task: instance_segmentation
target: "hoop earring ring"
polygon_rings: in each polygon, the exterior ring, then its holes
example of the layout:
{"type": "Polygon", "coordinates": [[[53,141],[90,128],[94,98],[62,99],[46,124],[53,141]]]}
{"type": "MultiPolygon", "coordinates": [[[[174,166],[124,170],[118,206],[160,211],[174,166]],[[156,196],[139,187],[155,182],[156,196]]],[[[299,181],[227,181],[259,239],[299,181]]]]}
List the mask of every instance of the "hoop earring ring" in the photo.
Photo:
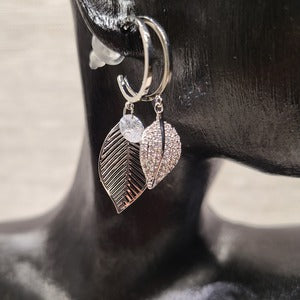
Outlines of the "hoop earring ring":
{"type": "Polygon", "coordinates": [[[142,22],[139,18],[135,18],[134,21],[138,28],[142,41],[144,53],[144,72],[141,86],[139,91],[135,92],[131,87],[126,76],[120,75],[117,76],[117,81],[120,89],[123,96],[128,102],[133,103],[140,101],[143,96],[148,93],[149,88],[152,82],[152,66],[150,63],[150,54],[152,50],[152,44],[149,32],[143,21],[142,22]]]}
{"type": "Polygon", "coordinates": [[[172,63],[170,45],[168,37],[164,29],[152,18],[145,16],[140,16],[135,19],[136,24],[138,25],[141,36],[143,42],[144,54],[144,72],[142,84],[140,90],[136,93],[131,87],[126,77],[122,75],[118,75],[117,80],[122,94],[127,101],[133,103],[139,101],[150,101],[154,100],[157,96],[162,94],[171,79],[172,71],[172,63]],[[152,49],[152,43],[148,29],[146,28],[144,24],[148,25],[156,34],[158,36],[163,52],[164,66],[163,73],[160,84],[155,91],[148,95],[149,88],[151,84],[152,80],[152,67],[150,63],[150,53],[152,49]]]}
{"type": "Polygon", "coordinates": [[[172,74],[172,60],[170,44],[168,37],[165,31],[158,22],[157,23],[154,19],[147,16],[140,16],[139,18],[155,32],[159,39],[163,52],[164,66],[163,73],[161,79],[161,81],[158,87],[155,91],[150,94],[145,95],[141,100],[144,101],[151,101],[155,99],[162,94],[166,87],[169,82],[170,82],[172,74]]]}

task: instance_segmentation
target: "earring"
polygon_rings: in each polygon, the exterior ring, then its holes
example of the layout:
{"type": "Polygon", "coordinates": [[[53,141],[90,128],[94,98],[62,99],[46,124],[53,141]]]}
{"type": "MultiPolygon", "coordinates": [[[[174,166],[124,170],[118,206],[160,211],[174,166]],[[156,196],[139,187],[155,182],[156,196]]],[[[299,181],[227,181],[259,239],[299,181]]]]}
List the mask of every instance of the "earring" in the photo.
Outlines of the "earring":
{"type": "Polygon", "coordinates": [[[152,45],[148,29],[142,21],[136,18],[135,22],[139,30],[142,40],[144,52],[144,73],[142,83],[139,92],[135,92],[130,87],[127,80],[123,75],[119,75],[117,78],[122,93],[126,101],[123,112],[123,116],[118,123],[114,126],[106,137],[100,151],[98,166],[100,180],[115,206],[118,213],[120,213],[135,201],[143,192],[146,188],[146,180],[140,164],[139,156],[140,142],[144,128],[142,123],[134,114],[134,103],[138,102],[148,91],[152,80],[152,70],[150,62],[150,51],[152,51],[152,45]],[[127,91],[128,86],[131,93],[127,91]],[[130,114],[125,113],[130,110],[130,114]]]}
{"type": "Polygon", "coordinates": [[[135,92],[131,87],[126,77],[118,74],[117,81],[122,94],[126,100],[123,112],[123,116],[118,123],[114,126],[106,137],[100,151],[98,166],[100,180],[115,206],[118,213],[120,213],[130,205],[143,193],[146,188],[152,189],[176,166],[181,154],[181,145],[180,138],[175,129],[168,123],[163,120],[162,116],[164,108],[161,95],[169,82],[171,77],[170,45],[166,34],[162,27],[154,20],[148,17],[137,17],[134,21],[137,26],[142,39],[144,54],[144,73],[142,83],[139,91],[135,92]],[[161,82],[157,89],[153,93],[149,94],[149,88],[152,82],[152,58],[150,54],[153,52],[151,39],[147,26],[151,28],[157,35],[162,46],[164,58],[164,70],[161,82]],[[156,114],[156,120],[148,127],[144,130],[143,124],[134,114],[134,104],[140,101],[146,101],[154,103],[154,110],[156,114]]]}
{"type": "Polygon", "coordinates": [[[163,101],[161,95],[171,79],[172,69],[170,45],[167,35],[163,28],[154,20],[148,17],[142,17],[142,19],[146,25],[150,26],[157,35],[161,44],[163,50],[164,64],[164,70],[161,82],[156,91],[151,94],[144,97],[145,100],[154,102],[154,110],[156,114],[156,119],[150,126],[146,128],[142,136],[140,151],[140,160],[142,168],[146,178],[147,189],[153,189],[167,174],[171,172],[178,162],[181,155],[181,143],[180,138],[175,128],[165,121],[163,119],[163,109],[164,111],[163,101]]]}

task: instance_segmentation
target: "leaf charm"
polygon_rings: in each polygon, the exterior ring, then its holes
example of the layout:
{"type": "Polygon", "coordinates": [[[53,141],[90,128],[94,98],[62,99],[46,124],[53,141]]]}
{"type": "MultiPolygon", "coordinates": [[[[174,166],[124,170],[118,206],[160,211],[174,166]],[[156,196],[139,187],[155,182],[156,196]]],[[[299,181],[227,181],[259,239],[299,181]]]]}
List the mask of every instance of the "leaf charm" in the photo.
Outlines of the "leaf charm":
{"type": "Polygon", "coordinates": [[[121,133],[119,123],[115,126],[114,126],[105,139],[100,152],[99,157],[98,168],[100,180],[115,206],[117,213],[120,213],[133,203],[143,192],[146,187],[145,178],[140,164],[139,155],[140,146],[136,143],[132,143],[125,139],[121,133]]]}
{"type": "Polygon", "coordinates": [[[181,155],[181,145],[180,138],[178,134],[175,129],[168,123],[164,121],[164,130],[165,140],[163,145],[161,122],[163,121],[155,120],[150,126],[146,128],[143,134],[141,143],[140,148],[140,159],[143,171],[145,175],[148,189],[153,189],[167,174],[171,172],[176,165],[181,155]]]}

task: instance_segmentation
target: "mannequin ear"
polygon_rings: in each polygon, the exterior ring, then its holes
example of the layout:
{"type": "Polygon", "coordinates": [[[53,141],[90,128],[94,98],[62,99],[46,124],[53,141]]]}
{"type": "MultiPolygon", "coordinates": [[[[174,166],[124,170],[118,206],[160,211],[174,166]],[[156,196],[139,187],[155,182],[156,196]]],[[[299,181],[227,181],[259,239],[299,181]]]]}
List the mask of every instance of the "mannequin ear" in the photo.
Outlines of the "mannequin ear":
{"type": "Polygon", "coordinates": [[[142,52],[142,42],[139,36],[136,26],[132,24],[128,26],[131,16],[134,16],[134,0],[118,0],[114,1],[100,0],[72,0],[75,1],[80,12],[85,22],[91,33],[107,47],[123,56],[140,57],[142,52]]]}

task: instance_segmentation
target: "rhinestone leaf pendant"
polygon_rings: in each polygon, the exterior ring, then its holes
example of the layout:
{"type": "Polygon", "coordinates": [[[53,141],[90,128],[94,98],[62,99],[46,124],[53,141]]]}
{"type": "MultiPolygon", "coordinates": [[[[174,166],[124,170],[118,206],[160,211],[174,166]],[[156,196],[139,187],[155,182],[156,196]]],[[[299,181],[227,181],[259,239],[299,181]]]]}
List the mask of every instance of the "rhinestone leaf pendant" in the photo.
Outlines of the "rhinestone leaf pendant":
{"type": "Polygon", "coordinates": [[[140,164],[139,155],[140,145],[129,140],[139,140],[139,135],[142,135],[139,119],[134,116],[128,115],[124,115],[118,124],[113,127],[105,139],[99,155],[98,168],[100,180],[111,199],[116,209],[117,213],[120,213],[133,203],[143,192],[146,188],[146,181],[140,164]],[[128,121],[128,117],[135,117],[128,121]],[[136,128],[131,126],[135,123],[136,128]],[[129,125],[125,122],[130,123],[129,125]]]}
{"type": "Polygon", "coordinates": [[[160,120],[156,120],[148,127],[147,127],[143,133],[140,148],[140,159],[142,168],[146,178],[146,182],[148,189],[152,189],[169,173],[173,170],[181,156],[181,145],[180,138],[175,128],[165,121],[160,120]]]}

